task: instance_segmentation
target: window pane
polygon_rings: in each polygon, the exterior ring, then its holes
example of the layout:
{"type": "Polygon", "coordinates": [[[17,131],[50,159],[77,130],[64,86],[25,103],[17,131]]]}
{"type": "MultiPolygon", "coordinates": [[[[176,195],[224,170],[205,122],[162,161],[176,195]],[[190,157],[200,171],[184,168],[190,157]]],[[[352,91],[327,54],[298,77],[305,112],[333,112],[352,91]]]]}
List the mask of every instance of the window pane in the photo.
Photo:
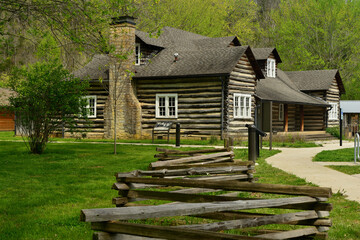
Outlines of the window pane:
{"type": "Polygon", "coordinates": [[[159,97],[159,107],[165,107],[165,97],[159,97]]]}
{"type": "Polygon", "coordinates": [[[166,108],[164,107],[159,107],[159,115],[162,116],[166,116],[166,112],[165,111],[166,108]]]}
{"type": "Polygon", "coordinates": [[[175,110],[175,97],[168,97],[169,107],[169,116],[173,116],[177,115],[175,113],[176,108],[175,110]]]}
{"type": "Polygon", "coordinates": [[[167,98],[169,99],[169,107],[174,107],[175,105],[175,97],[171,97],[167,98]]]}
{"type": "Polygon", "coordinates": [[[234,96],[234,117],[238,117],[239,116],[238,112],[239,110],[238,109],[238,105],[239,97],[235,95],[234,96]]]}
{"type": "Polygon", "coordinates": [[[246,99],[246,113],[245,117],[250,117],[251,113],[250,112],[250,98],[248,97],[244,98],[246,99]]]}
{"type": "Polygon", "coordinates": [[[245,98],[246,97],[242,96],[240,98],[240,117],[243,117],[245,114],[245,98]]]}
{"type": "Polygon", "coordinates": [[[159,115],[162,116],[166,116],[166,112],[165,101],[165,97],[159,97],[158,99],[159,111],[159,115]]]}

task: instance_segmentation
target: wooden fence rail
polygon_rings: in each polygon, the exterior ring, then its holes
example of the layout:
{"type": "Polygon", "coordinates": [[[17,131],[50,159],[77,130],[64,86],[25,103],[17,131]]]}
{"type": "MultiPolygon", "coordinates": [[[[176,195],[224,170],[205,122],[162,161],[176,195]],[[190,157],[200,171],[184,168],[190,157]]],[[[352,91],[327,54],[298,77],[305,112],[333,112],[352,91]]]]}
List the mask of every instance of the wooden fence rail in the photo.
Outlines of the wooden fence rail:
{"type": "Polygon", "coordinates": [[[332,209],[332,205],[326,202],[332,193],[330,188],[303,186],[280,185],[248,182],[253,176],[254,167],[253,162],[242,162],[234,161],[232,152],[227,148],[216,150],[185,151],[158,149],[163,152],[154,156],[163,158],[150,166],[150,170],[136,170],[131,172],[115,174],[116,180],[112,188],[117,191],[119,196],[113,199],[114,208],[82,209],[80,217],[82,221],[91,222],[91,229],[98,231],[93,234],[93,239],[102,240],[130,240],[175,239],[187,240],[200,239],[307,239],[315,237],[319,239],[327,239],[327,232],[332,224],[329,213],[332,209]],[[222,163],[207,163],[226,157],[232,158],[230,162],[222,163]],[[201,166],[193,165],[200,162],[206,163],[201,166]],[[160,201],[168,201],[160,205],[160,201]],[[273,223],[278,226],[274,230],[273,223]]]}
{"type": "MultiPolygon", "coordinates": [[[[82,209],[81,214],[81,221],[92,222],[92,229],[102,231],[94,234],[94,239],[151,239],[155,238],[162,239],[283,239],[313,237],[326,238],[326,232],[332,224],[328,216],[332,206],[326,202],[331,195],[331,189],[316,187],[279,185],[233,181],[206,181],[186,179],[170,179],[144,176],[140,177],[143,171],[136,171],[129,173],[116,173],[117,182],[112,187],[119,192],[120,197],[114,198],[114,203],[123,207],[95,209],[82,209]],[[199,194],[174,191],[174,187],[180,186],[195,189],[208,189],[212,194],[199,194]],[[256,228],[270,224],[277,224],[293,226],[282,230],[262,232],[256,228]],[[172,201],[172,204],[150,205],[146,202],[130,202],[147,199],[172,201]],[[163,226],[144,224],[143,220],[157,223],[161,223],[163,218],[173,222],[177,226],[163,226]],[[132,188],[136,184],[142,184],[144,188],[148,183],[152,189],[148,190],[132,188]],[[185,216],[192,219],[193,223],[185,225],[181,223],[185,216]],[[238,234],[219,233],[219,231],[233,230],[240,229],[238,234]],[[247,197],[245,193],[251,196],[254,192],[258,198],[247,197]],[[138,174],[138,177],[125,177],[134,173],[138,174]],[[252,237],[248,237],[248,232],[256,235],[252,237]],[[306,228],[300,228],[296,226],[309,226],[306,228]],[[153,186],[163,186],[157,189],[153,186]],[[276,198],[275,194],[282,194],[276,198]],[[140,222],[134,224],[135,220],[140,222]],[[287,197],[282,195],[292,195],[287,197]],[[139,229],[148,229],[143,231],[139,229]]],[[[149,171],[144,171],[147,175],[149,171]]]]}

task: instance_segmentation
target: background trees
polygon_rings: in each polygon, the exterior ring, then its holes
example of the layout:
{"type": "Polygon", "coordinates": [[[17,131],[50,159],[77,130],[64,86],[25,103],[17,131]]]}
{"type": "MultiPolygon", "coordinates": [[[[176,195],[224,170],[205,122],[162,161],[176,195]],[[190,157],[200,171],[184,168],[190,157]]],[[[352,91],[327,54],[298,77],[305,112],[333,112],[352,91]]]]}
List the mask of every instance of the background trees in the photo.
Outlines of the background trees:
{"type": "Polygon", "coordinates": [[[0,0],[1,13],[0,22],[0,73],[8,73],[12,67],[35,62],[35,52],[42,39],[51,35],[56,43],[64,67],[70,71],[82,67],[91,57],[93,53],[104,53],[109,52],[111,48],[108,43],[108,25],[112,17],[129,14],[137,17],[137,28],[144,31],[153,32],[155,36],[163,26],[170,26],[212,37],[218,37],[230,35],[237,35],[243,45],[250,45],[256,47],[265,47],[276,46],[283,60],[282,69],[287,70],[302,70],[339,68],[347,89],[347,93],[344,97],[348,99],[360,98],[360,90],[353,88],[358,85],[359,77],[359,49],[360,35],[358,18],[360,13],[360,1],[332,0],[231,0],[227,1],[215,0],[179,0],[175,1],[165,0],[34,0],[0,0]]]}
{"type": "Polygon", "coordinates": [[[268,28],[268,33],[271,38],[271,42],[278,50],[283,60],[282,68],[285,70],[302,70],[325,69],[340,69],[344,81],[347,92],[346,99],[360,99],[359,88],[355,89],[353,88],[358,85],[360,67],[359,62],[360,22],[358,21],[360,13],[360,6],[358,1],[322,0],[315,1],[311,0],[300,1],[298,0],[292,0],[288,1],[282,1],[278,8],[271,12],[271,16],[273,28],[268,28]]]}

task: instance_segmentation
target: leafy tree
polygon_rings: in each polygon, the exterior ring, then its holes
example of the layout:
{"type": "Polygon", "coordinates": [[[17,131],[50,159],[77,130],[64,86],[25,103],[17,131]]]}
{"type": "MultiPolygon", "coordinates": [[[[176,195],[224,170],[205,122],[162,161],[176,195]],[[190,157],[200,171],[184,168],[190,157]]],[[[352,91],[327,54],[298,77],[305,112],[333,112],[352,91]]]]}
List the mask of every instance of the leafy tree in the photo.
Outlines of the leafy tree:
{"type": "Polygon", "coordinates": [[[41,154],[44,150],[51,134],[61,127],[65,123],[71,126],[75,123],[74,118],[74,114],[80,114],[81,110],[83,115],[85,115],[85,101],[81,98],[85,93],[87,82],[77,80],[55,60],[49,61],[41,61],[27,67],[24,67],[14,70],[10,80],[11,89],[17,92],[16,96],[10,98],[10,103],[17,116],[16,121],[16,125],[20,128],[19,130],[24,137],[24,141],[32,153],[41,154]]]}
{"type": "Polygon", "coordinates": [[[156,32],[165,26],[173,27],[211,37],[223,37],[229,35],[234,35],[238,36],[240,40],[246,44],[253,43],[258,36],[258,24],[255,20],[258,7],[252,0],[230,0],[226,1],[216,0],[180,0],[174,1],[168,0],[144,1],[138,6],[141,11],[137,12],[139,20],[138,28],[149,33],[156,32]]]}
{"type": "MultiPolygon", "coordinates": [[[[289,0],[287,1],[282,1],[278,8],[274,10],[271,15],[273,20],[272,27],[268,29],[272,40],[271,45],[275,45],[283,60],[282,69],[287,70],[339,69],[346,86],[351,86],[355,81],[359,81],[360,59],[359,60],[360,50],[359,46],[360,38],[360,22],[358,21],[360,12],[360,4],[358,1],[348,2],[341,0],[289,0]]],[[[347,94],[347,98],[353,98],[360,95],[360,90],[347,94]]]]}

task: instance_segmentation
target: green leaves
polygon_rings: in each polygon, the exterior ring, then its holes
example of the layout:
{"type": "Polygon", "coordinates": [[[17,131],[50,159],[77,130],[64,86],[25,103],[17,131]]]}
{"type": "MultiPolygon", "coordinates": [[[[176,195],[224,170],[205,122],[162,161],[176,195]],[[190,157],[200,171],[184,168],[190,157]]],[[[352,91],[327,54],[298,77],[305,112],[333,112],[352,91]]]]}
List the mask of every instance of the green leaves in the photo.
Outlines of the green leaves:
{"type": "Polygon", "coordinates": [[[14,71],[10,80],[10,84],[12,89],[17,92],[17,96],[10,98],[10,103],[17,116],[16,123],[22,133],[27,137],[27,141],[31,152],[36,153],[42,153],[45,148],[47,142],[50,134],[57,130],[64,124],[72,125],[85,103],[81,98],[86,92],[88,85],[87,81],[81,81],[75,78],[56,60],[50,60],[42,62],[38,62],[28,67],[23,67],[14,71]]]}
{"type": "MultiPolygon", "coordinates": [[[[271,14],[273,22],[273,27],[267,31],[272,40],[272,44],[275,45],[283,61],[281,68],[285,70],[302,70],[325,69],[340,69],[342,77],[346,85],[351,86],[350,82],[354,79],[358,79],[359,73],[359,58],[360,50],[359,46],[360,38],[360,23],[358,19],[360,7],[360,3],[355,1],[351,2],[336,0],[307,0],[303,1],[297,0],[290,0],[286,1],[282,1],[278,9],[275,9],[271,14]]],[[[350,99],[360,94],[360,93],[348,92],[346,97],[350,99]]]]}

